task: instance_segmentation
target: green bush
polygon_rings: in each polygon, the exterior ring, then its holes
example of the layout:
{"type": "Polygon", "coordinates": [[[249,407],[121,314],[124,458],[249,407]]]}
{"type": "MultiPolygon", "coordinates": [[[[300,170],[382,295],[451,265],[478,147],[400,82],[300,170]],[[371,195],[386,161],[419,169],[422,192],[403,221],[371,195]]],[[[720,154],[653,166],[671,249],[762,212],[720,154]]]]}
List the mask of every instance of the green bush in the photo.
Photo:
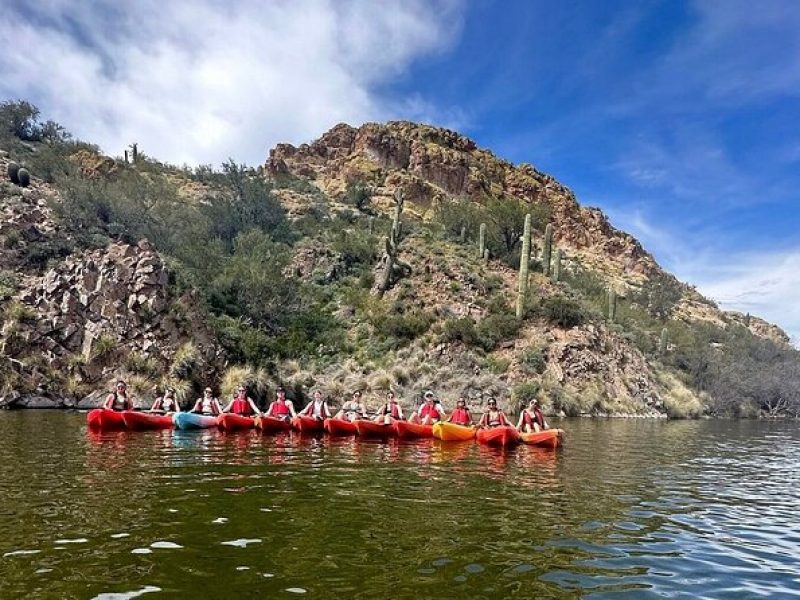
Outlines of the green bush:
{"type": "Polygon", "coordinates": [[[477,343],[487,351],[491,351],[502,341],[511,339],[515,337],[519,329],[520,323],[513,314],[507,313],[502,314],[490,314],[478,323],[476,329],[477,343]]]}
{"type": "Polygon", "coordinates": [[[459,341],[468,346],[472,346],[476,344],[477,340],[477,335],[475,325],[475,321],[469,317],[464,317],[455,319],[452,318],[445,321],[442,328],[442,340],[447,343],[459,341]]]}
{"type": "Polygon", "coordinates": [[[562,295],[555,295],[544,299],[541,304],[541,312],[543,317],[553,324],[566,329],[578,326],[584,323],[587,319],[587,313],[578,302],[562,295]]]}
{"type": "Polygon", "coordinates": [[[373,324],[378,334],[384,336],[390,336],[402,340],[414,340],[423,334],[428,331],[435,318],[432,314],[421,310],[415,310],[404,314],[397,314],[381,315],[373,320],[373,324]]]}
{"type": "Polygon", "coordinates": [[[368,186],[360,182],[352,182],[347,185],[346,192],[346,198],[348,202],[360,211],[367,212],[369,208],[372,196],[372,194],[368,186]]]}
{"type": "Polygon", "coordinates": [[[519,409],[520,409],[531,400],[536,399],[540,390],[540,385],[535,382],[521,382],[514,385],[512,389],[512,399],[516,401],[519,409]]]}
{"type": "Polygon", "coordinates": [[[524,371],[529,374],[542,374],[547,366],[544,348],[528,348],[520,355],[520,363],[524,371]]]}

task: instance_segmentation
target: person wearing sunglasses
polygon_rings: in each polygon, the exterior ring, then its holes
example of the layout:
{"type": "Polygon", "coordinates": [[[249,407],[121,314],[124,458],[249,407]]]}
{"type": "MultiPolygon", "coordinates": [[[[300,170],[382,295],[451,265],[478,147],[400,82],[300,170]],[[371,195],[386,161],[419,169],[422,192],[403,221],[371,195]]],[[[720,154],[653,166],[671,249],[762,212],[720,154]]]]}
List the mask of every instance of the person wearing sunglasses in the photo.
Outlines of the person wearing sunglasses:
{"type": "Polygon", "coordinates": [[[208,416],[220,415],[221,411],[218,399],[213,396],[213,391],[210,387],[206,387],[202,397],[197,399],[194,406],[190,412],[202,414],[208,416]]]}
{"type": "Polygon", "coordinates": [[[446,416],[440,404],[436,402],[433,391],[427,390],[424,395],[424,401],[420,408],[413,416],[411,420],[424,425],[431,425],[437,422],[445,420],[446,416]]]}
{"type": "Polygon", "coordinates": [[[343,403],[342,407],[334,417],[338,419],[343,419],[351,422],[367,417],[367,410],[365,405],[362,400],[362,395],[359,390],[355,390],[352,395],[352,398],[343,403]]]}
{"type": "Polygon", "coordinates": [[[180,406],[176,398],[176,390],[172,387],[167,387],[163,396],[163,397],[156,399],[151,407],[150,412],[159,413],[170,413],[181,412],[180,406]]]}
{"type": "Polygon", "coordinates": [[[379,423],[389,425],[396,420],[405,420],[402,409],[397,400],[393,392],[391,390],[386,393],[386,403],[379,409],[377,417],[374,420],[379,423]]]}
{"type": "Polygon", "coordinates": [[[484,412],[478,425],[479,427],[490,428],[501,426],[508,426],[509,422],[503,411],[498,408],[496,399],[493,397],[489,397],[487,403],[487,410],[484,412]]]}
{"type": "Polygon", "coordinates": [[[128,394],[127,389],[127,385],[124,381],[120,380],[116,382],[114,390],[106,398],[102,408],[119,411],[133,410],[133,400],[128,394]]]}
{"type": "Polygon", "coordinates": [[[300,413],[301,415],[305,416],[312,417],[318,420],[323,420],[331,416],[330,410],[326,400],[323,397],[322,390],[316,389],[313,393],[313,398],[300,413]]]}
{"type": "Polygon", "coordinates": [[[247,394],[246,388],[244,383],[237,388],[237,392],[233,398],[222,410],[223,413],[231,413],[243,416],[249,416],[260,415],[261,413],[254,401],[247,394]]]}
{"type": "Polygon", "coordinates": [[[538,400],[534,399],[529,402],[528,407],[521,412],[517,428],[521,433],[536,432],[544,431],[549,428],[539,404],[538,400]]]}

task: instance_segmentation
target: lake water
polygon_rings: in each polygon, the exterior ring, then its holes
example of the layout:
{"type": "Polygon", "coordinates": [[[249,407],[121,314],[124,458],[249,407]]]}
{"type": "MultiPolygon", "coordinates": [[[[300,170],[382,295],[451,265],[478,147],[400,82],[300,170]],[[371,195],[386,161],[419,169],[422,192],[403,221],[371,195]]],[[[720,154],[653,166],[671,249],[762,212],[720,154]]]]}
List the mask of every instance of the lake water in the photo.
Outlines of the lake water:
{"type": "Polygon", "coordinates": [[[800,597],[800,423],[790,422],[716,421],[567,420],[557,424],[567,431],[566,445],[556,452],[523,447],[503,453],[469,443],[370,443],[357,440],[213,432],[88,433],[82,413],[28,412],[0,413],[0,598],[273,597],[347,598],[577,598],[715,598],[800,597]]]}

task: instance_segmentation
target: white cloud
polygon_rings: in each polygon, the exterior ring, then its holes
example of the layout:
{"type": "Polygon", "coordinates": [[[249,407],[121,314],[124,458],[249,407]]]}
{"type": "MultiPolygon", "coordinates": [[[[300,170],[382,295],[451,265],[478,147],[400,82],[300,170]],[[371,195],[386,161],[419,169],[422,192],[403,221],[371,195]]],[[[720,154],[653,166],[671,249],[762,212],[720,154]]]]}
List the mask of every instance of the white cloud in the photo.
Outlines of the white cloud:
{"type": "Polygon", "coordinates": [[[107,153],[120,154],[126,145],[136,140],[143,152],[174,163],[220,162],[230,156],[253,163],[262,163],[270,146],[279,141],[302,142],[315,138],[336,123],[397,118],[433,119],[438,115],[423,99],[385,98],[376,90],[402,73],[415,60],[448,48],[460,31],[460,6],[457,0],[377,2],[371,0],[221,3],[211,0],[192,2],[110,2],[80,3],[52,0],[14,9],[0,21],[0,40],[4,49],[0,56],[0,97],[28,99],[39,106],[45,116],[56,119],[81,138],[99,144],[107,153]]]}

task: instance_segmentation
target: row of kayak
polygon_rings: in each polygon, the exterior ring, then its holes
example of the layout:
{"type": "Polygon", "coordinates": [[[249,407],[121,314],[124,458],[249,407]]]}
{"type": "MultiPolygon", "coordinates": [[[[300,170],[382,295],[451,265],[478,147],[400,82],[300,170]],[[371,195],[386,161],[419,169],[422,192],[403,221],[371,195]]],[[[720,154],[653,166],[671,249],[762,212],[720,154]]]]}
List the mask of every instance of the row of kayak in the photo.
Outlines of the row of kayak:
{"type": "Polygon", "coordinates": [[[98,409],[88,412],[87,421],[90,428],[98,430],[145,430],[177,428],[184,430],[218,428],[227,431],[235,431],[256,428],[265,434],[276,433],[293,429],[305,433],[327,433],[334,436],[357,435],[364,438],[385,439],[396,437],[403,439],[436,438],[445,441],[467,441],[475,439],[479,442],[498,447],[511,447],[523,443],[551,448],[557,448],[563,441],[563,430],[553,429],[532,433],[520,433],[516,428],[508,426],[480,429],[442,422],[431,425],[425,425],[404,421],[395,421],[389,424],[385,424],[366,419],[353,421],[331,418],[323,420],[300,415],[290,421],[264,416],[248,417],[227,413],[216,417],[184,412],[167,415],[133,411],[116,411],[105,409],[98,409]]]}

